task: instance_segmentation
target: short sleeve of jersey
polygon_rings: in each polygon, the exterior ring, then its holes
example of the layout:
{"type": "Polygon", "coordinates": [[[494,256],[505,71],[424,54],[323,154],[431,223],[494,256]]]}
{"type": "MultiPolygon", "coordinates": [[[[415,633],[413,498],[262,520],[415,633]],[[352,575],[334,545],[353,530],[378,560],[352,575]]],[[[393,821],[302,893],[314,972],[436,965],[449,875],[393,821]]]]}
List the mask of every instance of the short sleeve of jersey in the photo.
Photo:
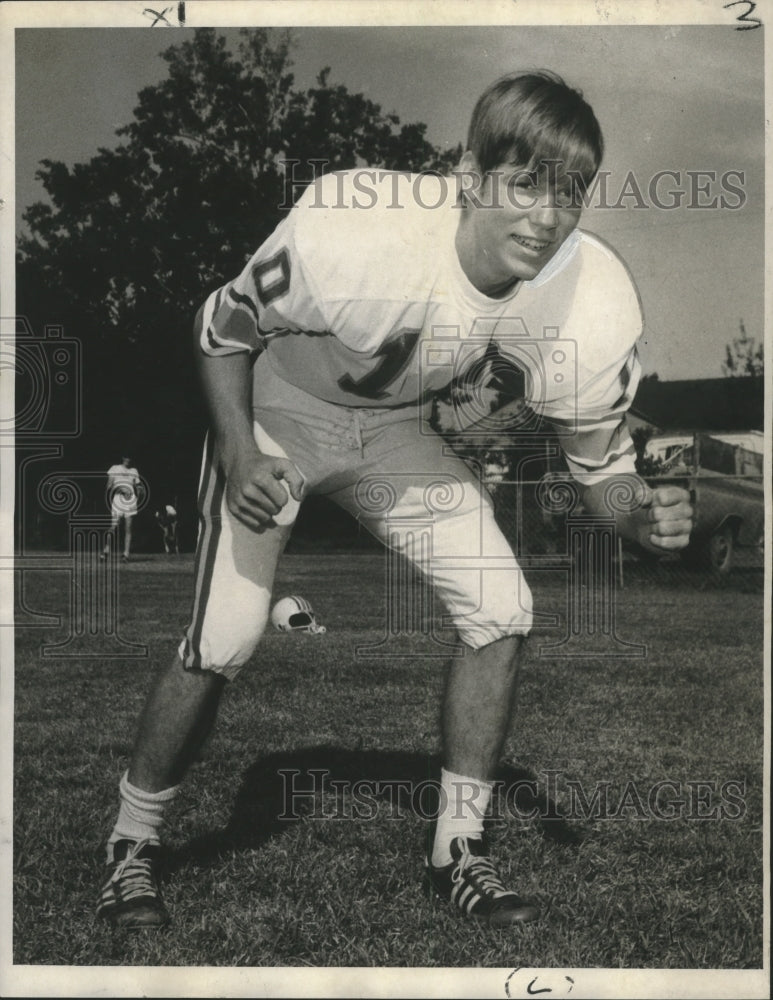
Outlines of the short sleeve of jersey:
{"type": "Polygon", "coordinates": [[[638,293],[625,266],[612,250],[594,237],[586,237],[590,246],[584,266],[588,272],[578,286],[581,290],[566,333],[576,347],[576,395],[570,398],[559,398],[543,408],[543,415],[557,427],[568,468],[574,478],[584,486],[610,476],[635,473],[635,451],[625,417],[636,393],[641,373],[636,344],[641,334],[643,321],[638,293]]]}
{"type": "Polygon", "coordinates": [[[583,485],[590,485],[604,477],[635,473],[635,451],[628,427],[626,415],[635,395],[640,375],[640,364],[634,347],[626,357],[611,370],[601,373],[593,382],[582,387],[578,402],[578,410],[571,434],[561,438],[564,455],[571,475],[583,485]]]}
{"type": "Polygon", "coordinates": [[[272,334],[290,331],[325,332],[326,324],[314,293],[314,286],[297,249],[296,230],[297,212],[294,208],[250,259],[239,276],[210,295],[204,305],[201,347],[206,354],[215,355],[261,351],[272,334]]]}

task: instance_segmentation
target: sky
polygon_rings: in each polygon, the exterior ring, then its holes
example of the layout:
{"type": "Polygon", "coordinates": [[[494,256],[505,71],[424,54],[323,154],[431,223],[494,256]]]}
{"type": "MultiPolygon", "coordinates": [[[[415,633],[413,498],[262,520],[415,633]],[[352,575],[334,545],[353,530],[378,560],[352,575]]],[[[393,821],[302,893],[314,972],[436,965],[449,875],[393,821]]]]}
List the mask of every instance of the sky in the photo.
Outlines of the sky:
{"type": "MultiPolygon", "coordinates": [[[[580,225],[606,238],[626,261],[640,291],[646,323],[641,349],[644,370],[668,379],[720,376],[725,346],[736,335],[742,318],[750,335],[762,340],[764,288],[764,123],[762,30],[737,31],[725,24],[696,26],[594,26],[354,27],[296,28],[293,58],[297,86],[310,86],[323,66],[331,67],[330,80],[362,93],[405,121],[424,121],[431,141],[448,148],[463,140],[476,95],[497,75],[519,68],[549,67],[580,88],[600,119],[607,143],[603,169],[609,171],[606,204],[586,210],[580,225]],[[668,209],[654,205],[649,184],[664,170],[655,194],[663,206],[681,198],[681,207],[668,209]]],[[[166,67],[159,53],[189,29],[33,28],[16,31],[16,216],[45,193],[33,175],[44,157],[71,163],[88,160],[99,148],[116,145],[115,128],[131,120],[138,90],[163,78],[166,67]]],[[[236,29],[223,30],[230,42],[239,40],[236,29]]]]}

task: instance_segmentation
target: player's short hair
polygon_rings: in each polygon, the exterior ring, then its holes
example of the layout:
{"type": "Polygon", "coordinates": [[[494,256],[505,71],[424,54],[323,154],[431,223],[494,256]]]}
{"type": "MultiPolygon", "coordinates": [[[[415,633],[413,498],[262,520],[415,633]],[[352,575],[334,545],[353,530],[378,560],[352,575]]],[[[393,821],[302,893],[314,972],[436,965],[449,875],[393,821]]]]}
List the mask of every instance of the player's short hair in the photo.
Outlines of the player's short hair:
{"type": "Polygon", "coordinates": [[[505,163],[518,165],[529,171],[538,170],[545,160],[559,160],[562,164],[561,171],[574,170],[585,184],[590,184],[601,163],[604,147],[601,129],[592,109],[579,91],[568,86],[561,77],[550,71],[540,70],[508,74],[493,82],[478,99],[471,118],[467,145],[484,174],[505,163]]]}

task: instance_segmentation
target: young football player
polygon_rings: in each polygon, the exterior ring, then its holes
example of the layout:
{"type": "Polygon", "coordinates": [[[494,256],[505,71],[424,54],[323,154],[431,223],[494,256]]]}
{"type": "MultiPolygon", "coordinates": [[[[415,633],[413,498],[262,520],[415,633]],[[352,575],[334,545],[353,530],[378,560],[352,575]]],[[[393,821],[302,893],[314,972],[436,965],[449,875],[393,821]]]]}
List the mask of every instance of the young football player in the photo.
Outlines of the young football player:
{"type": "MultiPolygon", "coordinates": [[[[124,529],[123,561],[128,562],[130,558],[132,535],[132,524],[138,508],[138,497],[137,492],[141,481],[137,469],[133,467],[129,456],[123,456],[121,464],[113,464],[107,471],[107,492],[111,509],[112,530],[115,535],[117,546],[119,542],[120,525],[123,521],[124,529]]],[[[106,545],[103,554],[103,559],[107,554],[109,545],[106,545]]]]}
{"type": "Polygon", "coordinates": [[[107,846],[107,870],[98,913],[121,926],[158,926],[170,919],[158,889],[159,833],[165,810],[214,721],[221,692],[251,658],[266,624],[275,569],[304,494],[327,494],[418,566],[439,591],[466,651],[450,665],[441,711],[443,750],[439,816],[424,864],[429,887],[461,912],[500,927],[537,918],[537,907],[504,885],[486,846],[484,820],[509,725],[521,648],[532,622],[531,593],[517,561],[494,520],[490,498],[463,461],[450,454],[424,421],[433,395],[460,372],[470,345],[490,343],[526,371],[527,402],[561,431],[567,463],[589,511],[607,515],[610,483],[626,481],[631,503],[617,505],[618,531],[656,553],[686,546],[692,523],[688,495],[677,487],[651,491],[636,477],[625,415],[638,383],[636,343],[641,331],[640,302],[627,270],[609,246],[577,228],[582,208],[573,188],[588,188],[602,160],[602,135],[590,106],[554,74],[513,74],[489,86],[475,107],[466,151],[453,178],[357,170],[329,175],[312,184],[236,279],[211,294],[195,319],[194,345],[212,423],[203,458],[199,497],[201,523],[191,624],[175,659],[157,678],[142,714],[131,763],[120,783],[120,812],[107,846]],[[432,518],[431,556],[424,558],[400,524],[417,517],[432,518]]]}

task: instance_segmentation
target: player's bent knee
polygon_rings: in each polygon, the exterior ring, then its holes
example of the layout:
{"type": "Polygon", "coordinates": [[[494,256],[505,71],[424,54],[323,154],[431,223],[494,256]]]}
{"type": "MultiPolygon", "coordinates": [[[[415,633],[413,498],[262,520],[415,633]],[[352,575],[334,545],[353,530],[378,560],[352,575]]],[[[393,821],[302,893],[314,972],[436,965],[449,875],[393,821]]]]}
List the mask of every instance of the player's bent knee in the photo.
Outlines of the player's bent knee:
{"type": "Polygon", "coordinates": [[[219,631],[197,631],[194,626],[190,627],[178,650],[183,666],[188,670],[212,671],[223,676],[229,681],[235,679],[252,656],[265,630],[267,617],[261,616],[260,620],[242,624],[240,628],[233,627],[219,631]]]}
{"type": "Polygon", "coordinates": [[[521,572],[517,571],[508,575],[507,582],[487,588],[479,607],[471,614],[455,621],[456,629],[462,642],[474,649],[479,649],[508,636],[528,636],[533,624],[533,600],[531,591],[521,572]]]}

